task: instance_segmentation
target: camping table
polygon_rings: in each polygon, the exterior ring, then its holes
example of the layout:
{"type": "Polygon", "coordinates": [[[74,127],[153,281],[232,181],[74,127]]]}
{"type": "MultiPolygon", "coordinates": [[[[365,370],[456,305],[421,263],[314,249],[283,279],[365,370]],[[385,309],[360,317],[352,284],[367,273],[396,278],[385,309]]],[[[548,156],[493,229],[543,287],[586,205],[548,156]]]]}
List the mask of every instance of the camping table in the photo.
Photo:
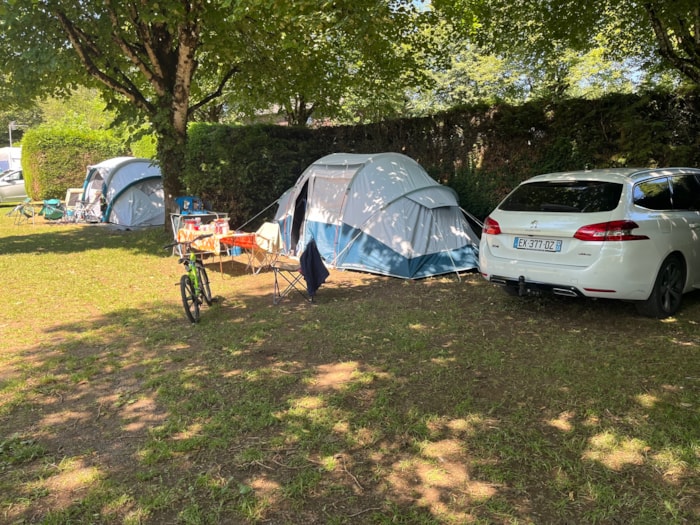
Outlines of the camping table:
{"type": "MultiPolygon", "coordinates": [[[[201,252],[210,253],[219,257],[220,268],[220,272],[223,273],[223,267],[222,254],[225,250],[227,253],[230,247],[238,247],[242,248],[247,256],[247,264],[246,269],[251,269],[252,273],[257,273],[254,263],[258,259],[257,255],[260,250],[256,242],[256,235],[253,233],[228,233],[224,234],[211,234],[211,236],[198,240],[192,244],[192,247],[201,252]]],[[[177,242],[184,242],[190,241],[200,235],[209,233],[208,232],[194,229],[182,228],[177,231],[177,242]]]]}
{"type": "MultiPolygon", "coordinates": [[[[222,261],[221,254],[223,241],[233,234],[228,233],[224,234],[213,234],[212,232],[211,236],[198,240],[192,243],[192,247],[202,253],[210,253],[219,257],[220,268],[220,272],[223,273],[222,261]]],[[[190,241],[203,234],[207,234],[211,232],[185,228],[177,230],[176,239],[179,242],[185,242],[190,241]]]]}
{"type": "MultiPolygon", "coordinates": [[[[203,239],[200,239],[192,243],[192,247],[201,252],[216,254],[220,253],[220,239],[224,236],[220,234],[211,234],[211,236],[203,239]]],[[[186,242],[191,241],[200,235],[206,235],[211,232],[185,228],[182,228],[177,230],[176,239],[179,242],[186,242]]]]}
{"type": "MultiPolygon", "coordinates": [[[[228,219],[228,213],[220,212],[209,211],[205,212],[172,213],[171,214],[171,226],[175,241],[180,242],[182,241],[178,238],[178,232],[183,229],[184,221],[187,219],[193,219],[200,218],[203,224],[219,218],[228,219]]],[[[173,250],[173,255],[181,256],[183,254],[177,245],[173,250]]]]}
{"type": "Polygon", "coordinates": [[[260,250],[256,241],[256,233],[230,233],[219,240],[221,244],[231,247],[240,247],[247,256],[247,262],[246,269],[250,269],[252,273],[258,273],[262,267],[261,265],[256,271],[254,263],[257,257],[256,256],[260,250]]]}

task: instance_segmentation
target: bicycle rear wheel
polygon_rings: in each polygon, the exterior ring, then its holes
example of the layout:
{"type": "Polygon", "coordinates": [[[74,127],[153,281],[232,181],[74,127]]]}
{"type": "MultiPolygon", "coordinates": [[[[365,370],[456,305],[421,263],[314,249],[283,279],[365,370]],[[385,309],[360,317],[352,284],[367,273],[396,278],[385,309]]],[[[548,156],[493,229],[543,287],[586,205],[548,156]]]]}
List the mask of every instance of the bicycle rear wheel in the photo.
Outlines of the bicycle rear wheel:
{"type": "Polygon", "coordinates": [[[200,303],[194,288],[194,286],[188,275],[183,275],[181,278],[180,285],[183,304],[187,318],[193,323],[197,323],[200,318],[200,303]]]}
{"type": "Polygon", "coordinates": [[[212,297],[210,287],[209,279],[206,270],[203,266],[198,265],[197,268],[198,279],[201,293],[204,300],[209,307],[212,303],[212,297]]]}

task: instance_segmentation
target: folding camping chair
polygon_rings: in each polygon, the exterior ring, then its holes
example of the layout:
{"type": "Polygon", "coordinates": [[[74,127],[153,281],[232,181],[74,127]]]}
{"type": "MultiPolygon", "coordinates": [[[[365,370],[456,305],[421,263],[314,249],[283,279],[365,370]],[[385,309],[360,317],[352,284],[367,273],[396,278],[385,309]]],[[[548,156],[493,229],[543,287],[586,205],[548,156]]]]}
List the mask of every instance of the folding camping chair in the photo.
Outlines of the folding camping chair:
{"type": "Polygon", "coordinates": [[[316,292],[321,285],[328,278],[329,273],[323,262],[314,240],[311,240],[307,245],[298,262],[294,261],[287,262],[276,260],[271,266],[274,275],[273,304],[279,304],[280,300],[296,290],[307,302],[314,302],[316,292]],[[286,284],[283,290],[280,283],[286,284]],[[305,285],[300,284],[303,278],[305,285]]]}
{"type": "Polygon", "coordinates": [[[73,210],[73,221],[76,222],[99,223],[101,219],[101,205],[100,203],[102,195],[102,191],[95,191],[92,201],[84,200],[82,199],[78,200],[73,210]]]}
{"type": "Polygon", "coordinates": [[[14,222],[15,225],[19,225],[24,222],[28,222],[31,218],[32,223],[35,224],[35,217],[37,213],[36,209],[32,203],[32,199],[28,197],[21,203],[11,210],[7,215],[15,217],[14,222]]]}
{"type": "Polygon", "coordinates": [[[300,263],[296,261],[289,262],[277,261],[272,265],[272,269],[274,277],[273,300],[273,304],[279,304],[282,298],[288,296],[291,292],[296,291],[306,300],[311,302],[313,297],[310,297],[300,283],[303,278],[300,263]],[[281,289],[280,284],[286,285],[284,289],[281,289]]]}
{"type": "Polygon", "coordinates": [[[40,211],[39,210],[39,215],[43,215],[46,220],[56,221],[63,218],[65,214],[65,208],[60,200],[61,199],[49,199],[43,201],[43,205],[40,211]]]}
{"type": "Polygon", "coordinates": [[[266,221],[255,233],[255,241],[250,253],[250,265],[252,272],[258,274],[263,268],[272,267],[279,257],[282,244],[279,224],[266,221]]]}

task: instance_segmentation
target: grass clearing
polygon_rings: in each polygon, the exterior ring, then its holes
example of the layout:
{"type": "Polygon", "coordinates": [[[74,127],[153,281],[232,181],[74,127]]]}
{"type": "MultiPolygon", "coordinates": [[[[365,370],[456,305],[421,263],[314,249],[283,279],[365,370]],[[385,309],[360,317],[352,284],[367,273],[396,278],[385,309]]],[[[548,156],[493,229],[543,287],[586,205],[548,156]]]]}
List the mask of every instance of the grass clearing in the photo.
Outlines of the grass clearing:
{"type": "Polygon", "coordinates": [[[700,520],[700,291],[688,295],[678,316],[662,321],[638,317],[632,305],[618,302],[511,298],[472,273],[413,282],[334,270],[312,306],[293,296],[273,306],[271,273],[244,274],[242,263],[225,261],[223,276],[215,259],[208,264],[215,306],[203,309],[199,326],[186,322],[177,286],[182,267],[161,248],[168,240],[162,230],[119,231],[101,225],[13,224],[0,207],[0,269],[10,283],[0,328],[0,523],[174,523],[485,524],[596,523],[679,524],[700,520]]]}

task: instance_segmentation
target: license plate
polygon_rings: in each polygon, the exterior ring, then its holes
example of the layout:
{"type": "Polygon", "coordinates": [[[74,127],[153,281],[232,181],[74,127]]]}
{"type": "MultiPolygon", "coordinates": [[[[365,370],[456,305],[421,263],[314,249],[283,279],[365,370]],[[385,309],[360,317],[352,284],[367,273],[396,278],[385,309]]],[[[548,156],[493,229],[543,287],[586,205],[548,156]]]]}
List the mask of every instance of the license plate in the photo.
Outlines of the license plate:
{"type": "Polygon", "coordinates": [[[514,237],[514,249],[550,252],[561,252],[562,240],[556,240],[528,237],[514,237]]]}

